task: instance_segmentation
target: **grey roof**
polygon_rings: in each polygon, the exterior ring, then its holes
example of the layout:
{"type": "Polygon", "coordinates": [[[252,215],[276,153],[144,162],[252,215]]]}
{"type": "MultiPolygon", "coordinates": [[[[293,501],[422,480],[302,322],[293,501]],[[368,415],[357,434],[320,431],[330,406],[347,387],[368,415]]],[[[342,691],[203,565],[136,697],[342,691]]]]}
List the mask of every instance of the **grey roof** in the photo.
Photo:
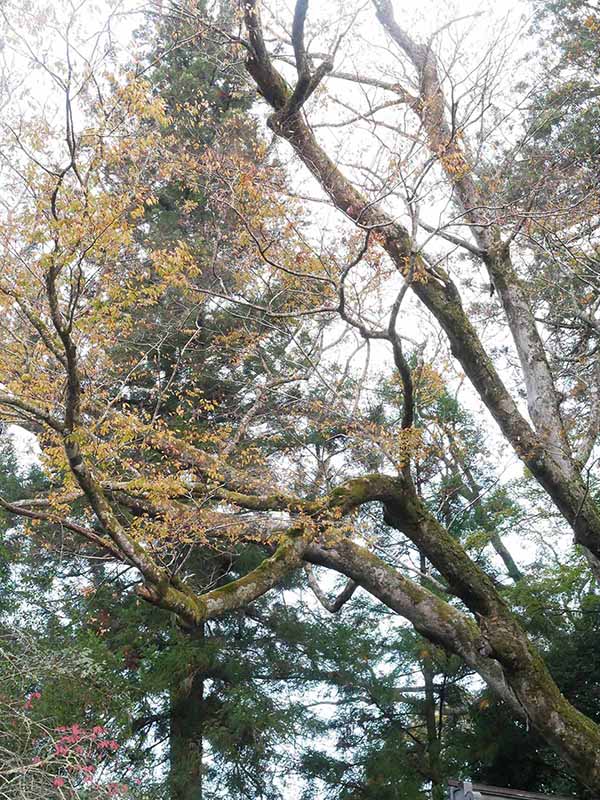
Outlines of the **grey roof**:
{"type": "Polygon", "coordinates": [[[492,800],[574,800],[573,796],[570,797],[544,794],[519,790],[485,785],[454,780],[448,781],[449,789],[449,800],[492,800]]]}

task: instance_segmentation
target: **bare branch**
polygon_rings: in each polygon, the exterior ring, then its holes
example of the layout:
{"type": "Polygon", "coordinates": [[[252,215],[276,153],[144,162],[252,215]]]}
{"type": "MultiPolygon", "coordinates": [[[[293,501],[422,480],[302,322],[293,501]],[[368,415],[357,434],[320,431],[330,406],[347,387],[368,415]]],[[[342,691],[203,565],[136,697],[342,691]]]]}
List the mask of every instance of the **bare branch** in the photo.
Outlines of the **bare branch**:
{"type": "Polygon", "coordinates": [[[356,582],[350,579],[342,590],[334,600],[330,600],[327,596],[321,589],[310,564],[305,562],[304,567],[309,585],[315,596],[324,608],[332,614],[338,613],[346,602],[350,600],[358,585],[356,582]]]}

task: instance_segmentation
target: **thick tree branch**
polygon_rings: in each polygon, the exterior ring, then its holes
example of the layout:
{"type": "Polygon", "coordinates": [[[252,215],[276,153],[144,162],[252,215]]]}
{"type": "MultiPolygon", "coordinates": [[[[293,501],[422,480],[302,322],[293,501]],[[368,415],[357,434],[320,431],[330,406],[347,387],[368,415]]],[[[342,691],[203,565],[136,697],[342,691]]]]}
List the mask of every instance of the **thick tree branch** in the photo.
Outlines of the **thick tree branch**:
{"type": "Polygon", "coordinates": [[[238,579],[207,593],[185,595],[170,585],[164,592],[156,590],[154,586],[141,586],[138,591],[141,597],[151,603],[176,613],[185,624],[196,627],[206,620],[216,618],[226,613],[244,608],[276,586],[289,574],[300,566],[304,549],[307,541],[301,529],[292,529],[282,539],[274,554],[265,560],[255,569],[238,579]]]}
{"type": "MultiPolygon", "coordinates": [[[[448,337],[452,351],[502,431],[517,453],[552,498],[573,529],[577,540],[600,558],[600,512],[587,496],[583,482],[569,455],[561,422],[555,413],[557,402],[552,378],[538,333],[519,284],[505,293],[514,311],[508,322],[516,329],[520,318],[525,320],[525,326],[517,331],[518,349],[528,365],[530,400],[541,436],[532,430],[504,385],[463,308],[457,288],[448,277],[430,269],[422,259],[417,259],[417,274],[423,273],[424,279],[412,281],[412,289],[437,320],[448,337]],[[544,408],[548,419],[543,422],[544,408]]],[[[296,113],[281,125],[276,114],[270,118],[270,126],[293,147],[299,157],[318,180],[336,207],[363,228],[376,231],[388,254],[403,275],[407,272],[412,250],[412,240],[407,230],[389,217],[376,205],[367,202],[324,151],[300,115],[296,113]]],[[[254,42],[253,55],[247,62],[247,67],[262,94],[276,111],[282,108],[286,99],[285,83],[271,63],[263,41],[255,0],[250,0],[245,6],[245,19],[250,39],[254,42]]],[[[428,79],[436,89],[436,102],[426,111],[432,121],[430,128],[439,139],[431,144],[434,152],[447,145],[447,137],[437,126],[440,118],[439,82],[429,75],[428,79]]],[[[402,46],[418,66],[428,63],[427,49],[410,41],[401,33],[402,46]]],[[[486,258],[492,269],[513,269],[501,247],[486,258]]],[[[479,233],[473,228],[479,245],[486,249],[491,242],[480,233],[487,230],[487,222],[479,233]]],[[[390,11],[390,4],[382,0],[382,13],[390,11]]],[[[475,205],[465,199],[464,204],[472,209],[475,205]]]]}
{"type": "Polygon", "coordinates": [[[413,106],[426,133],[430,150],[437,156],[460,203],[466,220],[470,223],[481,255],[501,299],[522,366],[527,392],[529,413],[549,453],[571,479],[574,475],[568,439],[561,419],[557,394],[543,343],[537,329],[526,291],[512,263],[509,250],[510,241],[502,242],[498,233],[481,211],[492,204],[482,197],[480,186],[473,180],[473,167],[456,131],[448,125],[445,114],[446,106],[441,79],[434,54],[430,47],[416,42],[397,22],[394,16],[391,0],[373,0],[380,21],[392,39],[409,58],[419,76],[420,94],[419,103],[413,106]]]}
{"type": "Polygon", "coordinates": [[[425,588],[407,578],[366,549],[345,537],[329,547],[313,543],[305,549],[305,558],[313,564],[328,567],[347,576],[401,616],[411,622],[417,631],[430,641],[459,656],[486,680],[487,684],[521,716],[524,712],[518,701],[506,683],[500,665],[489,656],[489,648],[476,624],[463,613],[449,605],[425,588]]]}

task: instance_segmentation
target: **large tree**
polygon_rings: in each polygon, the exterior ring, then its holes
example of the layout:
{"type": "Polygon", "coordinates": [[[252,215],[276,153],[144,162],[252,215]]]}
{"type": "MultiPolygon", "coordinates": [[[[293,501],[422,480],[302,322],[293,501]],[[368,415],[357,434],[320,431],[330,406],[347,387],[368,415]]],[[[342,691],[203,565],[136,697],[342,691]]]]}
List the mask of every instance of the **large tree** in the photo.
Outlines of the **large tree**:
{"type": "MultiPolygon", "coordinates": [[[[239,32],[197,18],[201,30],[246,52],[246,68],[272,112],[268,124],[293,150],[324,192],[315,200],[333,207],[358,230],[332,237],[326,214],[311,220],[262,147],[251,160],[242,150],[181,148],[169,129],[170,117],[139,79],[122,86],[89,70],[89,58],[77,73],[73,49],[63,69],[38,58],[61,90],[67,111],[62,131],[48,118],[5,128],[6,178],[14,200],[3,217],[2,407],[4,418],[38,432],[52,486],[49,496],[2,503],[7,512],[57,525],[139,572],[139,597],[174,614],[182,627],[198,631],[206,621],[246,607],[307,564],[327,568],[351,580],[331,607],[338,607],[358,585],[424,636],[477,672],[516,718],[524,718],[592,790],[600,789],[600,728],[561,693],[536,641],[483,561],[461,543],[451,508],[452,489],[437,510],[428,501],[449,473],[476,505],[482,496],[481,480],[436,400],[456,384],[451,367],[462,371],[498,426],[491,437],[503,436],[570,527],[596,578],[600,556],[600,517],[588,464],[598,436],[595,386],[572,386],[572,373],[561,373],[560,340],[548,338],[535,308],[548,302],[528,279],[529,251],[539,254],[548,237],[534,235],[540,227],[575,233],[597,213],[594,197],[548,202],[547,189],[563,186],[551,163],[545,175],[524,181],[517,148],[503,153],[498,140],[506,132],[498,51],[491,49],[471,64],[459,46],[468,40],[462,19],[421,37],[408,28],[386,0],[325,20],[306,47],[307,0],[296,2],[289,39],[266,40],[256,1],[247,0],[239,32]],[[215,413],[216,402],[183,382],[179,404],[169,412],[186,424],[168,425],[129,402],[131,388],[115,388],[114,341],[130,336],[141,304],[152,306],[169,286],[178,288],[211,323],[223,307],[239,316],[239,330],[226,330],[213,344],[229,357],[226,371],[246,389],[249,400],[226,431],[215,413]],[[236,233],[200,263],[185,233],[164,249],[145,236],[145,212],[160,199],[146,179],[149,167],[163,183],[186,181],[185,213],[193,209],[200,189],[216,214],[242,221],[236,233]],[[207,589],[181,554],[183,544],[210,545],[222,552],[252,540],[264,555],[258,566],[222,586],[207,589]],[[361,89],[332,99],[346,110],[341,143],[327,133],[316,135],[326,75],[330,93],[335,82],[361,89]],[[384,341],[397,384],[383,395],[367,359],[356,359],[384,341]],[[375,64],[352,55],[348,37],[366,14],[380,54],[375,64]],[[477,270],[485,271],[501,305],[473,293],[477,270]],[[72,108],[83,97],[88,124],[79,131],[72,108]],[[503,338],[495,351],[484,343],[489,327],[503,338]],[[352,136],[353,127],[372,131],[374,144],[352,136]],[[410,290],[423,310],[407,311],[410,290]],[[74,516],[70,505],[84,501],[87,510],[74,516]],[[417,338],[425,330],[438,348],[417,338]],[[419,553],[416,574],[410,547],[419,553]]],[[[489,509],[481,509],[489,539],[515,580],[520,570],[501,540],[489,509]]],[[[586,264],[595,258],[590,241],[581,242],[586,264]]],[[[544,274],[553,274],[554,260],[545,260],[544,274]]]]}

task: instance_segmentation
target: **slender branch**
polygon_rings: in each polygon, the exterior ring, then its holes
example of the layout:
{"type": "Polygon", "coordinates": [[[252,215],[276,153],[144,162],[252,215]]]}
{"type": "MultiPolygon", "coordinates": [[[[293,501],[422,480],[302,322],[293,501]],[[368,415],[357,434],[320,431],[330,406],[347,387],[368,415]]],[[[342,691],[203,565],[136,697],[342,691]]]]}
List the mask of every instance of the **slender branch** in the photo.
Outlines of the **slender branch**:
{"type": "Polygon", "coordinates": [[[17,516],[47,522],[73,532],[81,536],[105,550],[118,560],[123,560],[123,554],[110,540],[103,537],[88,528],[72,522],[55,514],[47,513],[28,508],[20,503],[11,503],[0,497],[0,507],[6,511],[17,516]]]}
{"type": "Polygon", "coordinates": [[[17,409],[24,412],[30,417],[32,417],[39,422],[45,424],[52,429],[60,433],[64,433],[64,424],[50,413],[47,409],[42,408],[38,405],[22,398],[6,393],[0,392],[0,406],[6,406],[17,409]]]}
{"type": "Polygon", "coordinates": [[[350,600],[358,585],[358,584],[350,578],[340,593],[331,601],[320,587],[310,564],[305,562],[304,567],[307,577],[308,583],[315,596],[322,606],[328,611],[333,614],[338,613],[346,602],[350,600]]]}

